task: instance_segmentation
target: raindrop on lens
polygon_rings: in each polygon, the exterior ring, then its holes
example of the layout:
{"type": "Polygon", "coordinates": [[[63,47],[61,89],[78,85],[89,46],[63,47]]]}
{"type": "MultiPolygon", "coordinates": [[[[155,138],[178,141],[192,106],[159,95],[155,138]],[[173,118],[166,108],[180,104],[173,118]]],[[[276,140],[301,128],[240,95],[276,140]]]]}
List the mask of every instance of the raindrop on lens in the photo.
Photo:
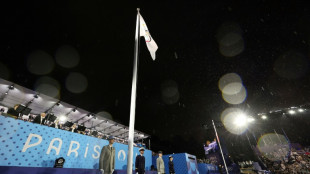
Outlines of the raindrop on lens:
{"type": "Polygon", "coordinates": [[[73,72],[68,75],[66,79],[66,87],[70,92],[75,93],[81,93],[85,91],[88,85],[88,82],[86,77],[82,74],[81,73],[73,72]]]}
{"type": "Polygon", "coordinates": [[[37,92],[42,93],[48,96],[55,98],[59,98],[60,96],[59,97],[60,88],[60,84],[54,79],[50,77],[46,76],[45,76],[38,79],[35,84],[35,88],[37,92]]]}
{"type": "Polygon", "coordinates": [[[167,80],[161,84],[161,90],[162,98],[163,102],[170,105],[170,104],[174,104],[178,102],[180,95],[179,96],[178,86],[176,82],[172,80],[167,80]]]}
{"type": "Polygon", "coordinates": [[[238,93],[230,95],[228,94],[222,93],[222,96],[224,100],[228,103],[233,104],[240,104],[244,102],[247,96],[247,92],[245,88],[245,87],[242,86],[241,90],[238,93]]]}
{"type": "Polygon", "coordinates": [[[57,63],[61,66],[67,68],[72,68],[78,65],[79,61],[80,61],[80,57],[78,51],[73,47],[69,45],[64,45],[57,49],[57,50],[55,54],[55,58],[57,63]]]}
{"type": "Polygon", "coordinates": [[[30,54],[29,55],[27,61],[27,67],[30,72],[37,75],[44,75],[49,73],[53,70],[54,66],[54,61],[52,56],[45,52],[41,50],[38,50],[34,51],[30,54]]]}
{"type": "Polygon", "coordinates": [[[99,112],[96,114],[98,118],[100,118],[102,120],[106,119],[113,120],[113,118],[111,114],[105,111],[100,111],[102,112],[99,112]]]}
{"type": "Polygon", "coordinates": [[[223,23],[218,30],[217,35],[217,40],[219,44],[219,50],[222,55],[226,57],[233,57],[238,55],[243,52],[244,48],[244,41],[242,35],[242,31],[239,25],[235,23],[231,22],[225,22],[227,23],[223,23]]]}

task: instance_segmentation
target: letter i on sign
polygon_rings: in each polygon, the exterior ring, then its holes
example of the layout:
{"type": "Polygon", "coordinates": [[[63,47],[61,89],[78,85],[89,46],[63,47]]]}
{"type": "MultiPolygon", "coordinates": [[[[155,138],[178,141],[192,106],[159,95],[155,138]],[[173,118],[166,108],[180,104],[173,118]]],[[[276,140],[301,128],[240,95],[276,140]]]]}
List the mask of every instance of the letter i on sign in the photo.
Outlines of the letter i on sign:
{"type": "Polygon", "coordinates": [[[84,154],[84,158],[86,158],[88,152],[88,148],[89,144],[88,143],[84,154]]]}

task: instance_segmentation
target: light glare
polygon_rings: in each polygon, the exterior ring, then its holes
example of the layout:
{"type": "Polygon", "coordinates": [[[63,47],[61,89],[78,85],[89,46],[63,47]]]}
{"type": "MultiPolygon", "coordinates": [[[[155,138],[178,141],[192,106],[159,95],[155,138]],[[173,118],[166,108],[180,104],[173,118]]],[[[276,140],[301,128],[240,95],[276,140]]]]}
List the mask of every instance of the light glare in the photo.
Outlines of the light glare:
{"type": "Polygon", "coordinates": [[[289,114],[295,114],[296,112],[297,111],[291,110],[289,110],[289,114]]]}
{"type": "Polygon", "coordinates": [[[298,108],[298,112],[304,112],[304,110],[300,108],[299,110],[298,108]]]}
{"type": "Polygon", "coordinates": [[[247,130],[248,125],[247,122],[247,118],[243,111],[241,109],[237,108],[228,108],[224,110],[221,115],[221,120],[226,129],[231,133],[239,135],[243,133],[247,130]]]}
{"type": "Polygon", "coordinates": [[[255,119],[251,117],[247,119],[248,122],[252,122],[256,120],[255,119]]]}
{"type": "Polygon", "coordinates": [[[242,127],[246,125],[247,121],[247,119],[245,115],[241,113],[235,118],[234,124],[238,127],[242,127]]]}
{"type": "Polygon", "coordinates": [[[267,116],[265,115],[261,116],[261,118],[265,120],[266,118],[267,120],[267,116]]]}
{"type": "Polygon", "coordinates": [[[64,116],[60,116],[60,119],[58,119],[62,122],[65,122],[67,118],[64,116]]]}

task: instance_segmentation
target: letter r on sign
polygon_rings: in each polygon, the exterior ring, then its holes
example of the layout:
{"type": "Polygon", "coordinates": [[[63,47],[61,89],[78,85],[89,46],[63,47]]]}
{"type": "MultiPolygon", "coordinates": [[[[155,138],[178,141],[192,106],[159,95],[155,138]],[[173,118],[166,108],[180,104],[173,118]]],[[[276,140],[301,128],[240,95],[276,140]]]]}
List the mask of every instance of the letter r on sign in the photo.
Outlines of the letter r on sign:
{"type": "Polygon", "coordinates": [[[78,150],[80,146],[80,144],[76,141],[71,141],[70,146],[68,151],[67,156],[71,156],[70,155],[73,151],[75,153],[75,157],[79,156],[78,155],[77,149],[78,150]],[[76,144],[78,146],[74,149],[72,149],[73,144],[76,144]]]}

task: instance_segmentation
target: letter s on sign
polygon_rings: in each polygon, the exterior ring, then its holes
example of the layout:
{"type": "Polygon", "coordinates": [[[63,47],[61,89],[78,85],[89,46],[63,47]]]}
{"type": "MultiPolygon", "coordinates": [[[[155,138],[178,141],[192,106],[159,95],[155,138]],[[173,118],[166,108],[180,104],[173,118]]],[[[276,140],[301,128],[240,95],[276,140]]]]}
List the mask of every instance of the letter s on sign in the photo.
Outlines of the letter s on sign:
{"type": "Polygon", "coordinates": [[[99,151],[97,151],[97,149],[100,150],[100,146],[96,145],[95,147],[94,145],[94,151],[97,155],[96,157],[93,153],[92,156],[94,159],[98,159],[100,155],[99,151]]]}

